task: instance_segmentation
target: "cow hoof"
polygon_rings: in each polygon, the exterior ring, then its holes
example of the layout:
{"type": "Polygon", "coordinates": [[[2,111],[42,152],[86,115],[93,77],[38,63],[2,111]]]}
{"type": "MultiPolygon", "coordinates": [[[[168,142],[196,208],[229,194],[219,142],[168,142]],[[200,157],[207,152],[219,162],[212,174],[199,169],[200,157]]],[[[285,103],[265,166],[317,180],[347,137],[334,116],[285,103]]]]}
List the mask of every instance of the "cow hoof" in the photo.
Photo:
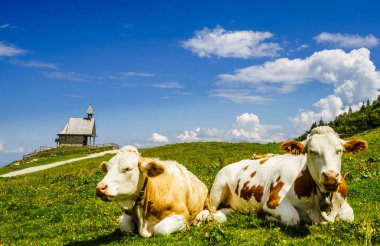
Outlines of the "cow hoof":
{"type": "Polygon", "coordinates": [[[152,233],[150,233],[146,231],[141,231],[139,232],[140,236],[145,237],[145,238],[152,237],[152,233]]]}
{"type": "Polygon", "coordinates": [[[214,220],[219,223],[223,223],[227,221],[227,218],[225,214],[220,211],[218,211],[214,214],[213,215],[213,220],[214,220]]]}
{"type": "Polygon", "coordinates": [[[200,223],[204,221],[208,220],[211,213],[210,214],[209,210],[204,210],[202,211],[196,216],[195,220],[196,224],[200,223]]]}

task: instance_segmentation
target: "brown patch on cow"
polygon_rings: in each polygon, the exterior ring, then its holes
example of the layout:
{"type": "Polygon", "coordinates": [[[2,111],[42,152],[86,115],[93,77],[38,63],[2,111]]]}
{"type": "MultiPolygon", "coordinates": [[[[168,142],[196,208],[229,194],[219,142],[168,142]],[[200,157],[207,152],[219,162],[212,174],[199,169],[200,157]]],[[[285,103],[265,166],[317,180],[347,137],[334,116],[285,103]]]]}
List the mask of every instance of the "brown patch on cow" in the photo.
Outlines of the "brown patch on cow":
{"type": "Polygon", "coordinates": [[[160,175],[148,179],[146,187],[146,192],[141,204],[143,208],[143,215],[144,219],[148,219],[151,216],[158,220],[161,220],[174,214],[182,215],[186,220],[195,216],[201,211],[203,210],[208,191],[206,186],[192,174],[189,172],[182,166],[178,164],[176,166],[179,170],[180,175],[173,174],[168,172],[164,172],[160,175]],[[187,186],[179,185],[183,181],[180,181],[187,176],[189,178],[188,182],[191,182],[191,186],[185,185],[187,186]],[[186,176],[182,175],[186,173],[186,176]]]}
{"type": "Polygon", "coordinates": [[[248,166],[246,166],[241,170],[246,171],[248,168],[248,166]]]}
{"type": "Polygon", "coordinates": [[[257,172],[255,171],[249,176],[252,178],[256,175],[257,172]]]}
{"type": "Polygon", "coordinates": [[[266,159],[268,158],[264,159],[259,162],[260,164],[264,164],[268,159],[266,159]]]}
{"type": "Polygon", "coordinates": [[[236,194],[239,195],[239,188],[240,178],[237,183],[237,185],[235,191],[236,194]]]}
{"type": "Polygon", "coordinates": [[[281,146],[281,150],[286,151],[284,152],[290,153],[296,155],[304,154],[304,145],[301,143],[294,140],[293,140],[285,142],[281,146]]]}
{"type": "Polygon", "coordinates": [[[316,185],[307,167],[306,169],[302,171],[300,176],[295,180],[294,187],[295,192],[298,198],[301,199],[301,197],[310,197],[312,193],[316,193],[316,185]]]}
{"type": "Polygon", "coordinates": [[[249,186],[249,181],[246,181],[243,186],[240,193],[240,197],[248,201],[253,196],[254,196],[256,201],[259,202],[261,201],[263,194],[264,187],[260,185],[254,185],[250,187],[249,186]]]}
{"type": "Polygon", "coordinates": [[[341,178],[341,183],[338,188],[338,191],[341,195],[343,199],[347,199],[346,198],[348,194],[348,187],[346,182],[342,176],[341,178]]]}
{"type": "Polygon", "coordinates": [[[276,182],[279,182],[281,178],[281,176],[279,176],[276,180],[276,182]]]}
{"type": "Polygon", "coordinates": [[[349,153],[356,154],[366,149],[368,146],[367,142],[363,140],[359,139],[354,139],[356,140],[347,141],[344,145],[345,150],[344,151],[345,153],[349,153]]]}
{"type": "Polygon", "coordinates": [[[280,181],[281,182],[276,182],[278,183],[274,186],[273,187],[274,183],[272,182],[270,186],[270,191],[269,198],[267,202],[267,204],[268,208],[273,209],[275,209],[278,205],[280,201],[281,197],[279,195],[280,190],[281,190],[284,185],[284,182],[280,181]]]}
{"type": "Polygon", "coordinates": [[[274,154],[254,154],[254,159],[261,159],[270,157],[270,156],[274,154]]]}

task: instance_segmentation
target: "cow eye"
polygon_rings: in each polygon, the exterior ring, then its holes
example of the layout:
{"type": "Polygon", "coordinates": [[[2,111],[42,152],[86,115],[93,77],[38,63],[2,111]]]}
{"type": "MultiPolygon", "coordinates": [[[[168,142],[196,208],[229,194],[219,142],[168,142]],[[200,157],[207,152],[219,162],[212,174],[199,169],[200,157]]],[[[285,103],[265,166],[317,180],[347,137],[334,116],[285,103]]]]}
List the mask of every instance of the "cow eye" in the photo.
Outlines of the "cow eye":
{"type": "Polygon", "coordinates": [[[123,172],[121,173],[125,173],[128,172],[132,170],[132,168],[125,168],[121,170],[123,172]]]}
{"type": "Polygon", "coordinates": [[[341,149],[340,149],[336,151],[336,154],[340,154],[344,151],[341,149]]]}
{"type": "Polygon", "coordinates": [[[309,154],[314,155],[318,155],[318,152],[316,151],[311,150],[310,149],[309,154]]]}

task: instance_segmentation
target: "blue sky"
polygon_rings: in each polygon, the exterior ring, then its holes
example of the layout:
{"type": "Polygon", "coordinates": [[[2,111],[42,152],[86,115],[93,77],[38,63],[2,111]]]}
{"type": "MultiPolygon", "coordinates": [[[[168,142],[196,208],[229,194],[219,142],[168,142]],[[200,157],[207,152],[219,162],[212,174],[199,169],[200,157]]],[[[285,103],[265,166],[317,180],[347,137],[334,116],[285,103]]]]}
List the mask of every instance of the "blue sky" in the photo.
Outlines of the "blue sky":
{"type": "Polygon", "coordinates": [[[327,122],[350,107],[357,108],[362,101],[377,99],[380,87],[379,62],[379,4],[375,1],[319,1],[315,4],[308,1],[205,1],[2,1],[0,12],[0,165],[4,165],[41,145],[54,146],[54,139],[70,117],[83,117],[89,103],[93,105],[98,134],[97,143],[115,142],[121,145],[130,144],[142,147],[189,141],[242,141],[257,142],[280,141],[295,137],[321,118],[327,122]]]}

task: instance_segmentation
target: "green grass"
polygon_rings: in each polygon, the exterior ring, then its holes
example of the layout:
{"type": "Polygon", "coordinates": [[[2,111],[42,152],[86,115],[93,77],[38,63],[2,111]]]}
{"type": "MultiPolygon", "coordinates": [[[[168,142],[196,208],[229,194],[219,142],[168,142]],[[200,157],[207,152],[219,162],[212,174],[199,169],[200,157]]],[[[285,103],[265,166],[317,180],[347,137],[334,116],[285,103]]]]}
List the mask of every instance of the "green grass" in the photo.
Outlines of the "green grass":
{"type": "MultiPolygon", "coordinates": [[[[210,223],[197,226],[189,226],[186,230],[164,237],[142,238],[138,235],[126,236],[121,235],[115,222],[122,212],[116,203],[105,203],[95,196],[95,187],[104,175],[97,166],[103,161],[110,159],[112,155],[81,161],[31,174],[9,178],[0,178],[0,245],[169,245],[359,245],[380,244],[380,203],[380,167],[380,128],[360,135],[369,142],[369,150],[355,156],[349,155],[343,158],[343,171],[350,188],[348,199],[355,212],[355,221],[351,223],[339,222],[322,226],[308,225],[288,227],[278,223],[265,221],[261,217],[252,214],[234,213],[230,215],[228,220],[225,224],[210,223]]],[[[179,161],[202,180],[210,188],[216,173],[222,166],[244,158],[249,158],[255,153],[279,153],[279,144],[262,145],[243,143],[185,143],[141,150],[143,156],[157,157],[179,161]]]]}
{"type": "Polygon", "coordinates": [[[1,168],[0,169],[0,175],[3,174],[31,167],[49,164],[70,159],[81,157],[85,156],[89,154],[96,153],[112,149],[112,147],[103,147],[81,146],[64,146],[56,148],[49,149],[27,158],[24,160],[17,161],[17,165],[15,165],[15,162],[1,168]]]}

